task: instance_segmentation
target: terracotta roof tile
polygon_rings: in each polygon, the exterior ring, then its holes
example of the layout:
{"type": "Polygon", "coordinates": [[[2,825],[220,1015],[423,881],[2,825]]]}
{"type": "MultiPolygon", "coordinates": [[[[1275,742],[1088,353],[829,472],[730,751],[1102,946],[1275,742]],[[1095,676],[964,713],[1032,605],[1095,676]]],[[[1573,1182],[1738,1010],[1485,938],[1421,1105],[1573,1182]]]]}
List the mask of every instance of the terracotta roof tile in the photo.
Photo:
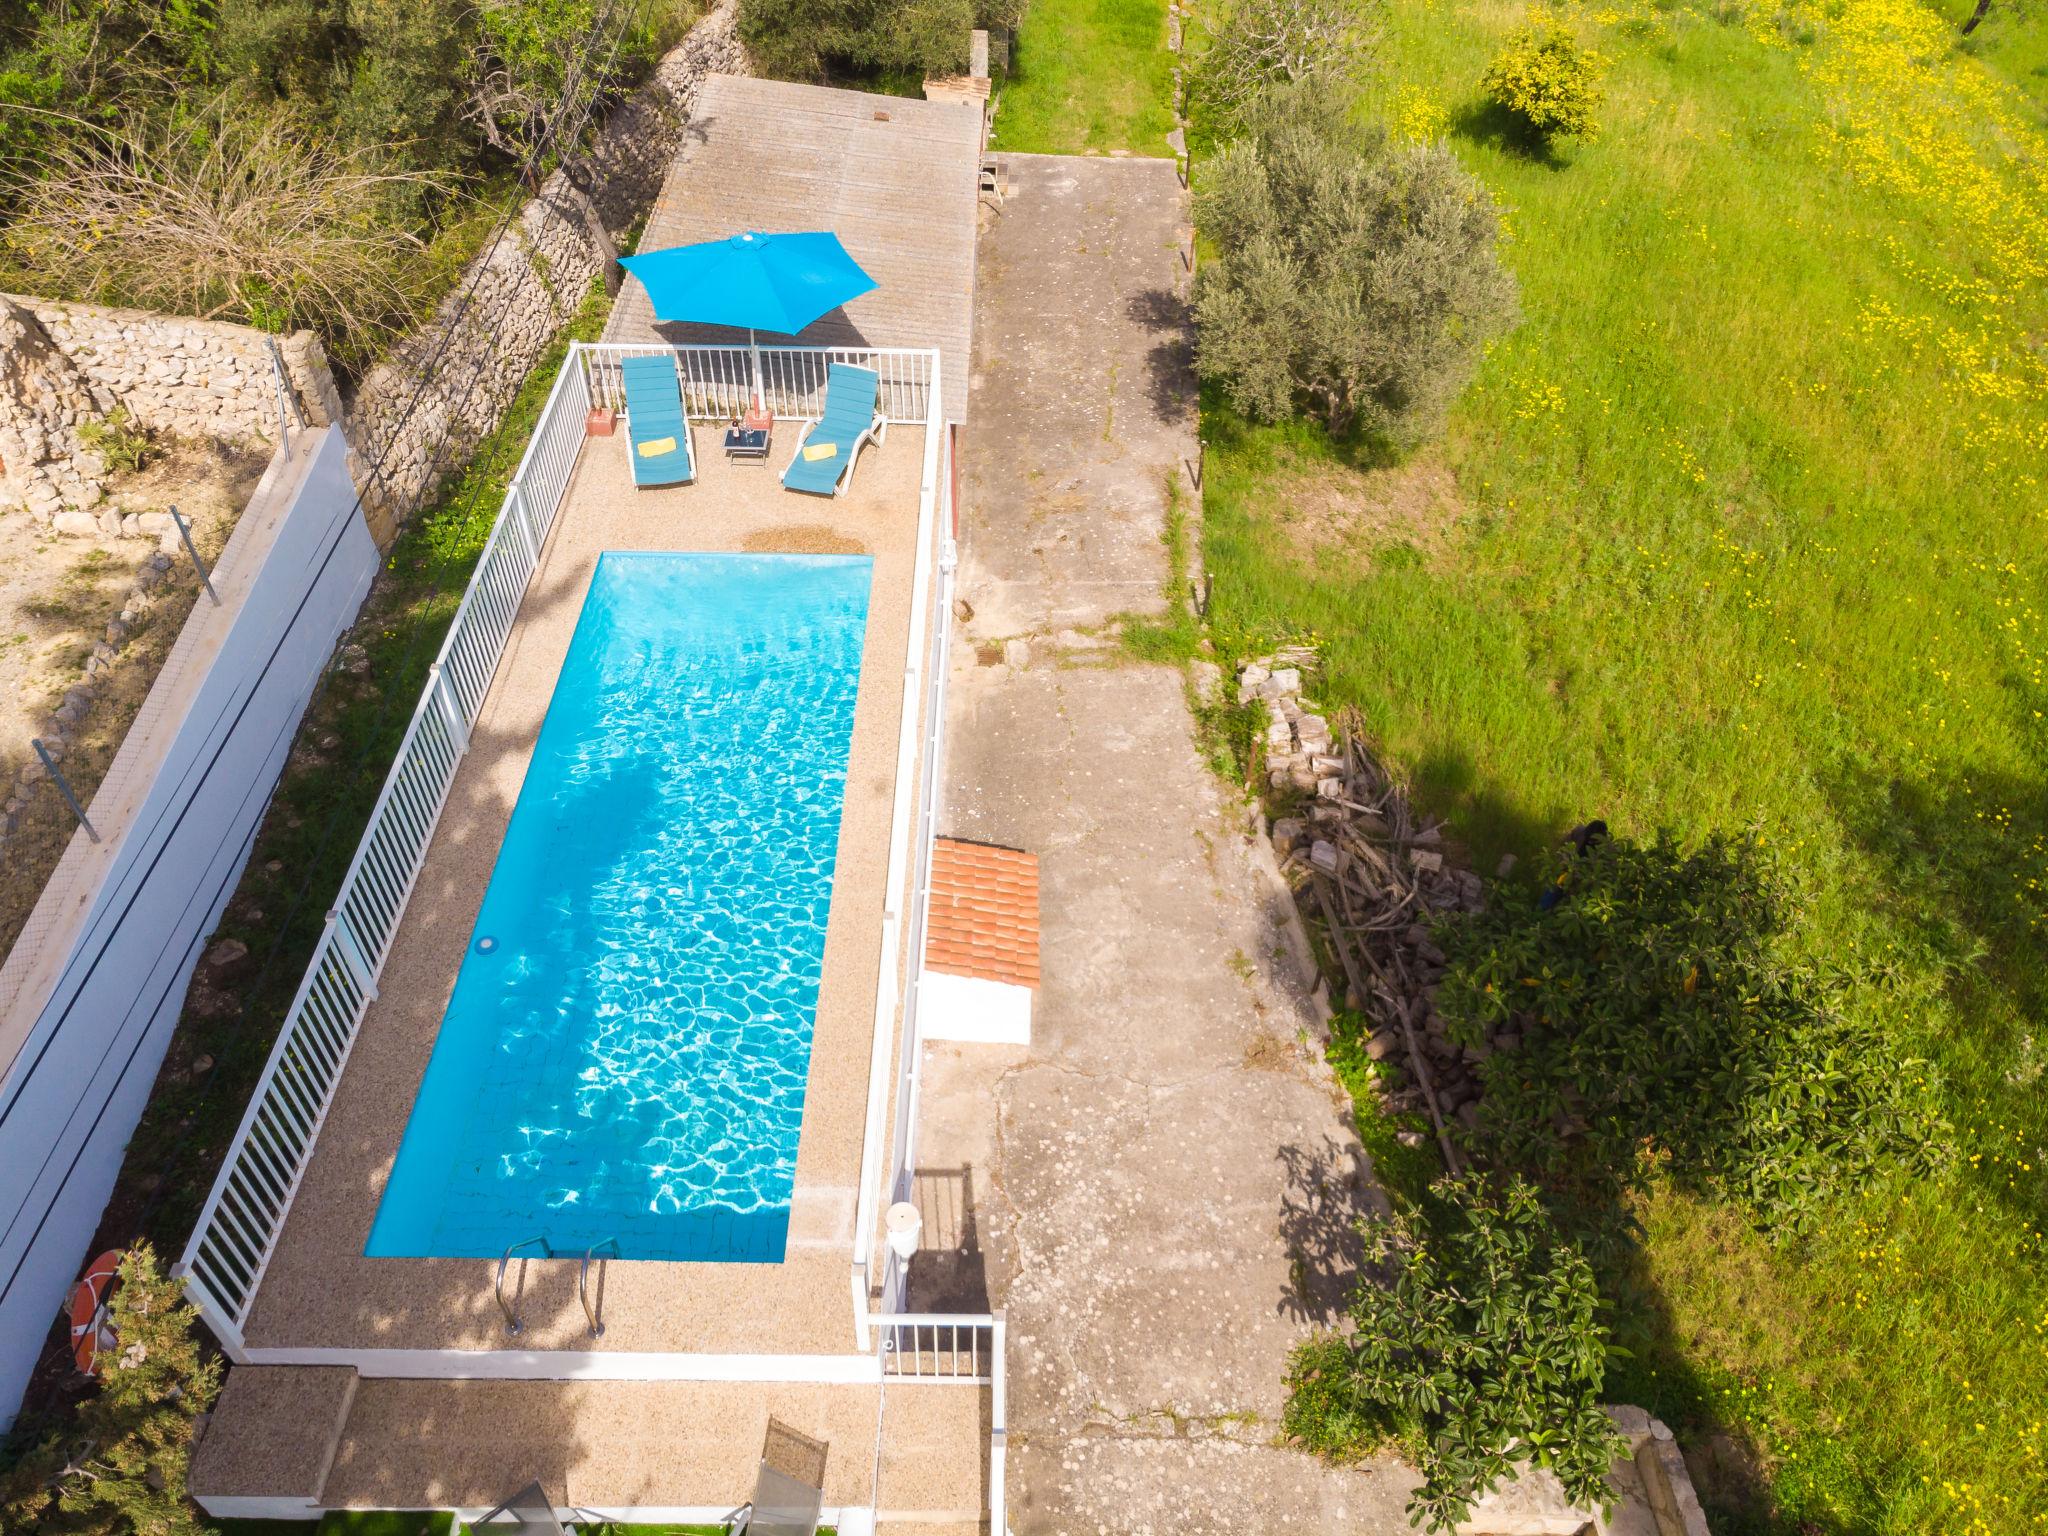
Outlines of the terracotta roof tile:
{"type": "Polygon", "coordinates": [[[931,883],[932,895],[924,961],[931,970],[1035,988],[1039,982],[1039,889],[1037,856],[1022,851],[942,838],[935,841],[931,883]]]}

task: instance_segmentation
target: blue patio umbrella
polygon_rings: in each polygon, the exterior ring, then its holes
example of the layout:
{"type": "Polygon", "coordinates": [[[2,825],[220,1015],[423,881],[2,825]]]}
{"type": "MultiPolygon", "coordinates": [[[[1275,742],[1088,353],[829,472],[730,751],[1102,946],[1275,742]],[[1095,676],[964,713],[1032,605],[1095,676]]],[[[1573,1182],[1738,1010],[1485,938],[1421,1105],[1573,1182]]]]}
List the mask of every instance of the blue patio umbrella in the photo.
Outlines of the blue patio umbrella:
{"type": "Polygon", "coordinates": [[[759,329],[793,336],[824,314],[878,286],[830,232],[778,233],[751,231],[731,237],[653,251],[622,259],[622,265],[641,281],[652,302],[657,320],[722,325],[749,330],[757,398],[759,393],[759,360],[752,334],[759,329]]]}

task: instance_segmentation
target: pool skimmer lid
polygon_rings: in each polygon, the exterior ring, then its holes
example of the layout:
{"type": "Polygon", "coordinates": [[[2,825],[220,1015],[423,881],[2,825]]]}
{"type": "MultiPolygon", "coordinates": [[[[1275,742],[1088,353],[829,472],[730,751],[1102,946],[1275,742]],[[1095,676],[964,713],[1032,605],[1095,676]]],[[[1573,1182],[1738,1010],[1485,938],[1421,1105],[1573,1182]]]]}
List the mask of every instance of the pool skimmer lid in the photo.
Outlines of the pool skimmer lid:
{"type": "Polygon", "coordinates": [[[480,938],[477,943],[478,952],[487,954],[493,952],[497,947],[497,940],[492,936],[487,935],[480,938]]]}

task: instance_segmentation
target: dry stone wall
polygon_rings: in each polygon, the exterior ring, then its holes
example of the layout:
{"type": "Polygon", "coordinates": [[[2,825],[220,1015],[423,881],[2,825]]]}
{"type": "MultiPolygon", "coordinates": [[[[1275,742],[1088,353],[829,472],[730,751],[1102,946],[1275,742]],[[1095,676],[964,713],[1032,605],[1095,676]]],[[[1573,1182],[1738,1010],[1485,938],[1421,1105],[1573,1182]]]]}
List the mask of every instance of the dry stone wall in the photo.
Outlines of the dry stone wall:
{"type": "Polygon", "coordinates": [[[382,545],[498,422],[513,396],[603,269],[607,256],[593,236],[587,215],[591,203],[614,240],[621,237],[648,211],[682,142],[697,94],[710,74],[747,72],[747,60],[735,28],[736,0],[725,0],[658,64],[648,83],[609,114],[594,140],[589,162],[592,196],[588,203],[559,169],[514,219],[503,239],[476,259],[432,323],[401,345],[362,381],[343,418],[372,531],[382,545]]]}
{"type": "Polygon", "coordinates": [[[32,311],[0,295],[0,477],[8,494],[46,524],[67,510],[89,508],[103,497],[105,462],[83,443],[78,428],[103,418],[111,403],[96,393],[81,368],[57,346],[32,311]]]}
{"type": "Polygon", "coordinates": [[[275,341],[300,422],[317,426],[333,423],[340,401],[320,343],[310,331],[277,338],[250,326],[0,293],[0,501],[18,504],[57,532],[108,537],[139,532],[114,513],[95,512],[103,492],[105,463],[78,438],[81,423],[105,420],[118,406],[142,429],[178,437],[276,444],[280,433],[279,398],[270,344],[275,341]]]}

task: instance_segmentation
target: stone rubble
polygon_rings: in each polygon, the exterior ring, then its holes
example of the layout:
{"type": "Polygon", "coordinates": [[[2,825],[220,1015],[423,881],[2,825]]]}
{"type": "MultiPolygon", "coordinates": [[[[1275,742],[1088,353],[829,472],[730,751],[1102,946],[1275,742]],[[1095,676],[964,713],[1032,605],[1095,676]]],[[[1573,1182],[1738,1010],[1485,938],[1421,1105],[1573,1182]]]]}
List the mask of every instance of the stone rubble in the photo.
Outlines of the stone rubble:
{"type": "MultiPolygon", "coordinates": [[[[1246,663],[1237,675],[1239,703],[1263,702],[1267,712],[1267,782],[1277,797],[1303,796],[1300,808],[1271,822],[1271,838],[1304,919],[1321,928],[1340,966],[1345,1005],[1369,1018],[1368,1055],[1394,1079],[1387,1101],[1395,1111],[1426,1110],[1451,1170],[1464,1166],[1454,1126],[1470,1131],[1478,1119],[1478,1065],[1494,1051],[1514,1048],[1515,1040],[1499,1034],[1475,1049],[1452,1045],[1434,1001],[1447,959],[1431,936],[1430,920],[1438,915],[1484,908],[1484,886],[1479,876],[1454,864],[1443,847],[1442,824],[1418,819],[1402,790],[1365,746],[1362,721],[1347,714],[1338,731],[1301,691],[1303,673],[1315,670],[1314,652],[1294,648],[1246,663]]],[[[1409,1132],[1403,1140],[1420,1145],[1420,1134],[1409,1132]]]]}

